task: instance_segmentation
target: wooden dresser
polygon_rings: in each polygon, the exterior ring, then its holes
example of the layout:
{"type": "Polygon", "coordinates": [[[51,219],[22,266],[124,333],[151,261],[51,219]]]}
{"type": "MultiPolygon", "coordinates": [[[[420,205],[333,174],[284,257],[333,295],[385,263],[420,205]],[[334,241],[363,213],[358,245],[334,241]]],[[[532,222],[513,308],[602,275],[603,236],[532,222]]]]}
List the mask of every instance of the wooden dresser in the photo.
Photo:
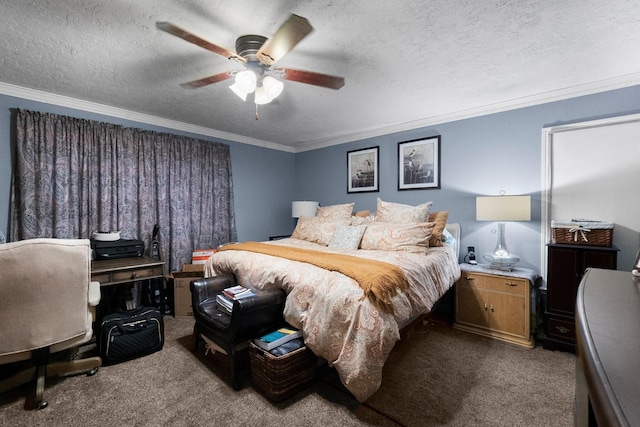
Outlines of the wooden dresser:
{"type": "Polygon", "coordinates": [[[578,357],[576,367],[575,416],[575,426],[640,426],[640,406],[638,402],[640,391],[640,280],[634,279],[629,271],[614,271],[596,268],[587,270],[578,289],[576,310],[577,343],[578,357]]]}
{"type": "Polygon", "coordinates": [[[617,266],[617,254],[618,250],[615,246],[611,247],[578,245],[554,244],[548,244],[547,292],[547,301],[545,310],[544,323],[545,334],[543,340],[543,345],[545,349],[575,352],[576,344],[575,319],[575,306],[577,290],[585,270],[590,267],[615,270],[617,266]]]}

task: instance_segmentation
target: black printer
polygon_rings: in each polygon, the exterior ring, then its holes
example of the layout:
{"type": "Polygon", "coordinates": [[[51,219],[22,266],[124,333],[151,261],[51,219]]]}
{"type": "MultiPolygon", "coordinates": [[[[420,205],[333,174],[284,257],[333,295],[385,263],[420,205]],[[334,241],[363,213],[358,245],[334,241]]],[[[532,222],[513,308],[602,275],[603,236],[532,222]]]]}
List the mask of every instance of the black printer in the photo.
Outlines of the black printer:
{"type": "Polygon", "coordinates": [[[94,256],[95,260],[113,259],[132,257],[139,257],[144,254],[145,246],[144,242],[142,240],[132,239],[121,239],[109,241],[104,241],[91,239],[91,245],[94,252],[94,256]]]}

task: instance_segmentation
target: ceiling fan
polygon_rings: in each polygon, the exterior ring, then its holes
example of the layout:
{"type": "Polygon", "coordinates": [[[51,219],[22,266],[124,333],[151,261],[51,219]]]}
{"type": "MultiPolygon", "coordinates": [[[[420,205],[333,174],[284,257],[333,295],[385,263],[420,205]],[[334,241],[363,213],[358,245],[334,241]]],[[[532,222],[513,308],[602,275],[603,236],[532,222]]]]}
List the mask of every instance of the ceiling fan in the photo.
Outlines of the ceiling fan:
{"type": "Polygon", "coordinates": [[[156,28],[231,60],[237,61],[245,66],[246,70],[240,71],[228,71],[181,84],[185,88],[197,88],[229,79],[235,76],[235,83],[229,87],[244,101],[249,93],[254,93],[254,101],[256,105],[269,103],[282,92],[284,85],[279,79],[294,81],[337,90],[344,85],[344,78],[309,71],[273,66],[288,53],[305,37],[314,30],[306,18],[291,14],[270,39],[259,35],[248,35],[240,36],[236,41],[236,53],[209,42],[169,22],[156,22],[156,28]]]}

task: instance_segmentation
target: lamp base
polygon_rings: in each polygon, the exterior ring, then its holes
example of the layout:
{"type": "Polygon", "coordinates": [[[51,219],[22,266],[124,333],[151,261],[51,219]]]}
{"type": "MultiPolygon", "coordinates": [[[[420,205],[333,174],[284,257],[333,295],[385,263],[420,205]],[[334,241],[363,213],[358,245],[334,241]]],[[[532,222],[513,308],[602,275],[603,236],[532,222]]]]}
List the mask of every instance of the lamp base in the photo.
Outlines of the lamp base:
{"type": "Polygon", "coordinates": [[[485,261],[489,262],[491,268],[503,271],[512,271],[514,267],[520,260],[518,256],[511,254],[500,256],[493,254],[488,254],[483,256],[485,261]]]}

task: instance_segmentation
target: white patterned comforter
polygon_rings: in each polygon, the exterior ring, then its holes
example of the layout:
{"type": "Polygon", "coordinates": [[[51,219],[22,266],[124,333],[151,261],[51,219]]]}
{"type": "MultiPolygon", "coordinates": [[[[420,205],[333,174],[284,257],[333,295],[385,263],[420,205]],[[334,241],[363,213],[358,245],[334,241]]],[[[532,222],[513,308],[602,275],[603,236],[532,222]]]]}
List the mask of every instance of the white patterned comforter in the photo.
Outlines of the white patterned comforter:
{"type": "Polygon", "coordinates": [[[429,311],[437,300],[447,291],[460,276],[458,261],[452,249],[446,246],[429,248],[427,255],[396,251],[384,251],[333,249],[298,239],[283,239],[267,243],[346,254],[383,261],[399,266],[404,272],[410,284],[409,290],[393,298],[394,314],[379,312],[363,295],[363,291],[354,280],[340,273],[329,271],[309,264],[267,255],[242,251],[225,251],[216,253],[205,266],[205,277],[226,273],[233,273],[240,284],[260,289],[282,288],[288,293],[283,316],[290,325],[302,329],[305,343],[316,355],[323,358],[336,369],[345,387],[360,401],[365,401],[379,388],[382,380],[382,368],[390,352],[400,337],[399,330],[420,315],[429,311]]]}

